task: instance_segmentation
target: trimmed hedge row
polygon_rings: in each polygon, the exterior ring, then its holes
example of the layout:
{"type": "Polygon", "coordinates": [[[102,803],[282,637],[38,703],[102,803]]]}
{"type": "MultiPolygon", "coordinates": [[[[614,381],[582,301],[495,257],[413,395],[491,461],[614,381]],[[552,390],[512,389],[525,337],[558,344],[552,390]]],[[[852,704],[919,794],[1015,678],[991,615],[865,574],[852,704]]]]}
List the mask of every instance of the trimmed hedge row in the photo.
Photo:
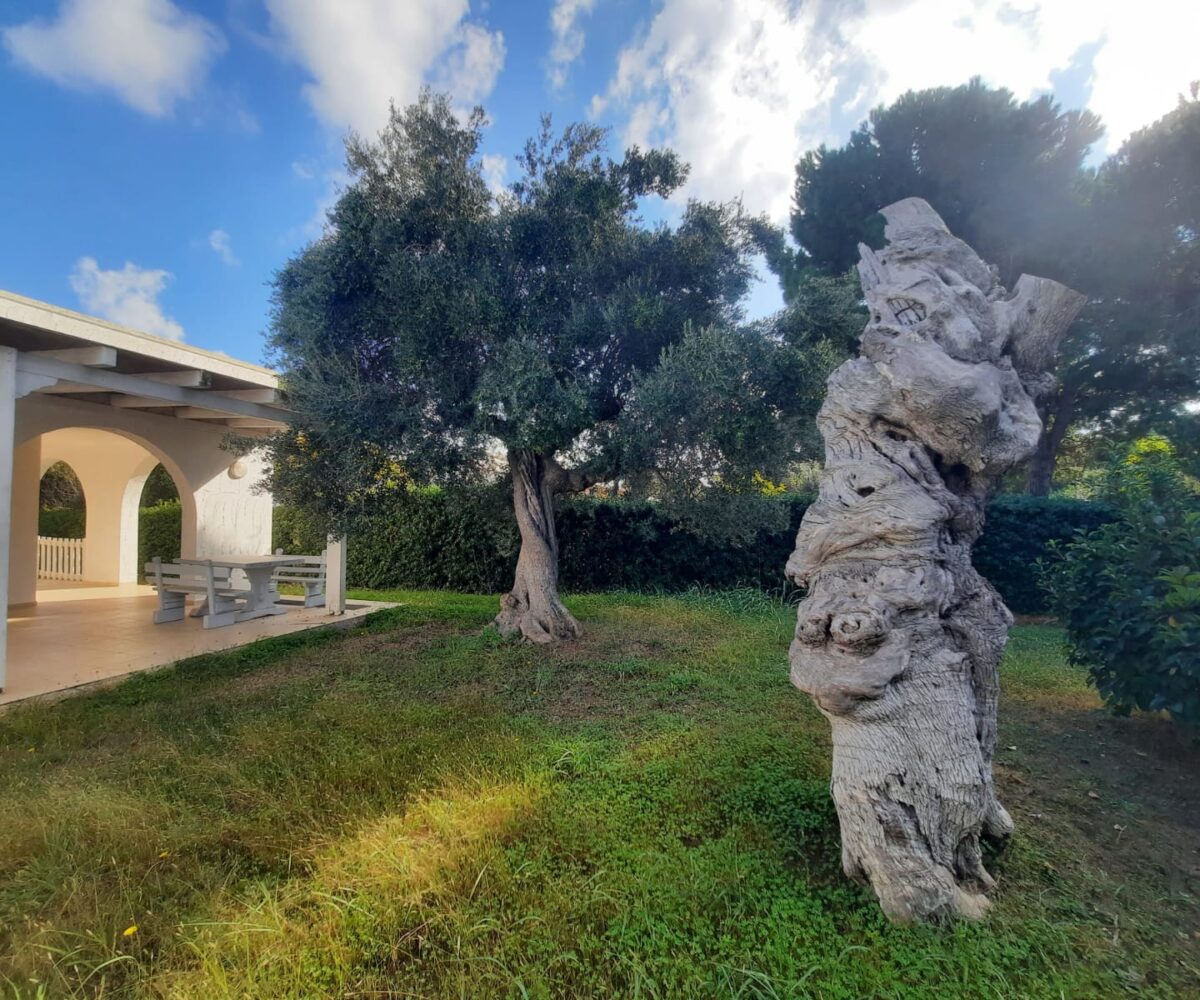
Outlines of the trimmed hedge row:
{"type": "MultiPolygon", "coordinates": [[[[787,529],[762,532],[752,546],[734,547],[704,540],[678,528],[651,505],[582,499],[563,502],[558,509],[562,585],[566,591],[582,592],[621,588],[675,590],[698,586],[722,589],[746,585],[774,591],[784,584],[782,573],[808,498],[781,498],[790,507],[787,529]]],[[[417,493],[372,516],[350,539],[347,572],[352,585],[374,589],[423,588],[499,593],[510,585],[520,542],[505,490],[479,490],[466,493],[417,493]]],[[[1004,495],[989,503],[985,532],[973,551],[976,567],[995,585],[1013,611],[1042,614],[1048,607],[1038,583],[1036,564],[1052,543],[1116,519],[1116,512],[1104,503],[1004,495]]],[[[139,566],[157,554],[169,559],[179,555],[181,514],[178,500],[141,509],[139,524],[139,566]]],[[[324,549],[324,536],[298,511],[281,505],[275,508],[273,546],[289,553],[314,553],[324,549]]],[[[59,537],[83,537],[83,511],[43,510],[39,517],[39,533],[59,537]]]]}
{"type": "MultiPolygon", "coordinates": [[[[787,529],[762,532],[753,545],[738,548],[704,540],[678,528],[651,505],[581,499],[559,505],[560,577],[564,590],[580,592],[618,588],[680,590],[696,585],[718,589],[747,585],[775,591],[784,584],[782,573],[809,498],[781,498],[790,508],[787,529]]],[[[439,588],[479,592],[501,592],[510,585],[520,540],[504,492],[489,490],[463,494],[423,493],[409,496],[389,510],[374,514],[350,537],[347,577],[352,585],[373,588],[439,588]]],[[[996,586],[1012,610],[1021,613],[1044,613],[1048,608],[1037,583],[1036,564],[1051,543],[1115,519],[1116,513],[1105,505],[1076,500],[1005,496],[989,503],[986,530],[975,549],[975,565],[996,586]]],[[[315,552],[323,547],[322,536],[297,511],[276,507],[274,545],[288,552],[315,552]]]]}
{"type": "Polygon", "coordinates": [[[1047,613],[1051,610],[1049,598],[1041,588],[1037,560],[1049,554],[1050,543],[1070,540],[1079,531],[1088,531],[1119,518],[1119,513],[1109,504],[1064,498],[1042,498],[1026,496],[1000,496],[988,505],[984,531],[973,551],[973,561],[978,571],[996,587],[1012,611],[1026,614],[1047,613]]]}
{"type": "Polygon", "coordinates": [[[43,537],[66,538],[83,538],[85,534],[85,513],[84,509],[62,508],[47,508],[39,511],[38,526],[38,534],[43,537]]]}
{"type": "Polygon", "coordinates": [[[181,506],[178,500],[164,500],[153,506],[141,508],[139,512],[138,556],[139,574],[146,563],[156,556],[162,557],[164,561],[175,559],[180,555],[181,529],[181,506]]]}
{"type": "MultiPolygon", "coordinates": [[[[181,526],[181,506],[178,500],[168,500],[149,507],[142,507],[139,513],[138,562],[139,568],[156,555],[168,559],[176,559],[180,554],[181,526]]],[[[67,538],[83,538],[85,534],[85,510],[52,508],[39,511],[38,532],[41,536],[67,538]]]]}

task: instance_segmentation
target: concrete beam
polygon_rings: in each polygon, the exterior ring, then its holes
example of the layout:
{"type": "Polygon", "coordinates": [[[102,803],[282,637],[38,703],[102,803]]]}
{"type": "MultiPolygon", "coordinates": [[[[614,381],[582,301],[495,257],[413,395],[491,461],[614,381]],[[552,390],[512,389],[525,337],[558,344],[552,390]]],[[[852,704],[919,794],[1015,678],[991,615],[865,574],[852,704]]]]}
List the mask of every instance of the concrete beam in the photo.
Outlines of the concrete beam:
{"type": "Polygon", "coordinates": [[[265,420],[254,418],[239,418],[226,419],[225,424],[232,429],[247,430],[263,430],[274,431],[286,429],[287,424],[281,421],[265,420]]]}
{"type": "Polygon", "coordinates": [[[174,416],[184,419],[203,420],[224,420],[230,416],[228,411],[199,406],[185,406],[178,408],[174,411],[174,416]]]}
{"type": "Polygon", "coordinates": [[[31,356],[47,358],[94,368],[112,368],[116,366],[117,360],[117,350],[111,347],[99,346],[84,347],[25,352],[31,356]]]}
{"type": "Polygon", "coordinates": [[[209,381],[207,373],[199,370],[182,370],[178,371],[150,372],[141,376],[163,384],[195,388],[203,388],[207,386],[209,381]]]}
{"type": "Polygon", "coordinates": [[[104,393],[110,391],[94,385],[59,380],[46,387],[37,390],[40,394],[51,395],[81,394],[104,393]]]}
{"type": "Polygon", "coordinates": [[[251,388],[249,389],[209,389],[214,396],[225,396],[236,399],[268,405],[279,405],[282,396],[276,388],[251,388]]]}
{"type": "Polygon", "coordinates": [[[127,409],[161,408],[174,405],[161,399],[143,396],[115,395],[108,403],[116,408],[127,409]]]}
{"type": "Polygon", "coordinates": [[[221,416],[239,416],[279,420],[287,415],[283,411],[257,403],[219,395],[205,390],[165,384],[140,375],[132,375],[86,367],[79,364],[22,352],[18,358],[18,369],[30,374],[50,377],[69,382],[90,384],[107,391],[159,400],[163,406],[197,407],[207,410],[214,409],[214,404],[219,405],[221,416]]]}

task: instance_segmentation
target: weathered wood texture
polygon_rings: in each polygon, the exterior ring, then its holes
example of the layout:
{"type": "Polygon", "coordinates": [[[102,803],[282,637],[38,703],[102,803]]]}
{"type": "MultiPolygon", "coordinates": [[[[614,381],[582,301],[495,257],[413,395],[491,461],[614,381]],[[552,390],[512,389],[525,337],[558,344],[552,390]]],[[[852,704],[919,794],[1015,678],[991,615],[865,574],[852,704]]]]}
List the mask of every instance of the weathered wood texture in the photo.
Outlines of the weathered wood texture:
{"type": "Polygon", "coordinates": [[[995,479],[1034,452],[1041,427],[1035,399],[1055,383],[1048,373],[1058,340],[1082,304],[1082,296],[1052,281],[1022,275],[1011,295],[999,284],[996,272],[950,232],[926,201],[910,198],[885,208],[887,247],[878,253],[861,245],[859,270],[870,318],[862,336],[861,354],[834,371],[818,421],[827,453],[819,496],[804,517],[786,573],[806,591],[790,652],[792,683],[812,697],[833,726],[832,791],[839,815],[845,872],[872,885],[887,915],[898,920],[981,916],[989,904],[983,893],[994,884],[981,859],[981,835],[1003,842],[1013,827],[993,788],[992,763],[996,734],[998,667],[1012,617],[996,592],[971,566],[970,550],[982,527],[984,502],[995,479]]]}

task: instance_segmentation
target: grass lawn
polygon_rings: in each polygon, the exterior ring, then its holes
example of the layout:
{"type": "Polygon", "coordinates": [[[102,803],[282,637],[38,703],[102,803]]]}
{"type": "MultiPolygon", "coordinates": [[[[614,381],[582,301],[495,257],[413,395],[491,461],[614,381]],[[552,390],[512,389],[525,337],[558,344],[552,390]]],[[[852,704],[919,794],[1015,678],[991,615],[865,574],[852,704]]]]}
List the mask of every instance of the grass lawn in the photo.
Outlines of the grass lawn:
{"type": "Polygon", "coordinates": [[[1060,653],[1056,629],[1018,626],[1005,667],[998,785],[1018,825],[1012,849],[991,864],[1000,881],[992,916],[983,926],[890,927],[869,892],[841,876],[836,817],[828,797],[828,724],[788,683],[785,656],[794,612],[751,597],[580,596],[568,602],[588,631],[584,641],[556,652],[503,642],[481,629],[495,610],[495,599],[442,593],[370,594],[405,603],[352,632],[299,635],[195,660],[94,695],[0,714],[0,997],[535,997],[1047,998],[1200,996],[1200,754],[1187,735],[1158,718],[1109,719],[1060,653]]]}

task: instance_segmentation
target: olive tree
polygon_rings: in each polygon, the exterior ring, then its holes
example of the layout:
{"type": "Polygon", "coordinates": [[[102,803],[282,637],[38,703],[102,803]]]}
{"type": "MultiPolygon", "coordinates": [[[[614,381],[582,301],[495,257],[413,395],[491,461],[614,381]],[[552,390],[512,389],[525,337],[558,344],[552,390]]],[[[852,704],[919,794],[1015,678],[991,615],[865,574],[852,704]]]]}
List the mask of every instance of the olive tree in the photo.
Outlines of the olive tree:
{"type": "Polygon", "coordinates": [[[501,631],[541,643],[575,637],[579,626],[558,598],[554,498],[609,481],[671,501],[691,502],[696,518],[713,495],[734,496],[756,471],[768,475],[788,459],[788,414],[795,415],[805,364],[767,325],[742,325],[739,304],[747,289],[761,220],[745,218],[738,204],[688,203],[676,225],[646,225],[640,212],[647,199],[671,196],[685,180],[686,168],[671,151],[630,149],[618,160],[605,156],[605,131],[584,123],[554,133],[547,118],[520,158],[520,177],[505,190],[491,191],[480,170],[481,110],[460,121],[445,98],[425,93],[417,104],[393,113],[376,141],[351,137],[347,146],[351,182],[330,213],[326,233],[288,263],[276,279],[272,341],[296,421],[270,445],[275,490],[337,524],[402,474],[418,482],[479,481],[492,461],[508,469],[521,544],[514,580],[495,622],[501,631]]]}

